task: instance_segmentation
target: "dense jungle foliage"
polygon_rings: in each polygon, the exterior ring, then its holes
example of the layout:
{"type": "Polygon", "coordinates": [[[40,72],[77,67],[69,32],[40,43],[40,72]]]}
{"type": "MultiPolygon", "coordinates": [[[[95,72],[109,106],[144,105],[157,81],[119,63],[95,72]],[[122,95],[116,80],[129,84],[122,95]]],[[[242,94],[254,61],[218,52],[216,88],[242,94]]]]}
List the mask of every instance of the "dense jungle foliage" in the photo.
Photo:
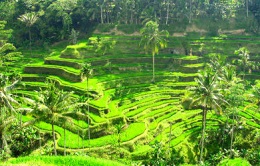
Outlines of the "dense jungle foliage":
{"type": "Polygon", "coordinates": [[[0,6],[0,19],[8,22],[7,27],[14,30],[12,40],[17,46],[24,46],[29,44],[29,34],[31,30],[34,45],[47,45],[60,40],[67,39],[72,29],[73,28],[84,34],[90,33],[98,23],[115,24],[119,27],[125,24],[130,25],[128,31],[134,31],[141,27],[141,24],[150,20],[157,21],[163,27],[171,27],[172,31],[183,31],[190,23],[194,23],[205,29],[210,30],[213,34],[219,29],[236,28],[234,29],[245,28],[249,32],[259,33],[260,15],[260,2],[257,0],[173,0],[47,0],[43,1],[35,0],[2,0],[0,6]],[[28,17],[21,21],[16,20],[23,15],[28,17]]]}

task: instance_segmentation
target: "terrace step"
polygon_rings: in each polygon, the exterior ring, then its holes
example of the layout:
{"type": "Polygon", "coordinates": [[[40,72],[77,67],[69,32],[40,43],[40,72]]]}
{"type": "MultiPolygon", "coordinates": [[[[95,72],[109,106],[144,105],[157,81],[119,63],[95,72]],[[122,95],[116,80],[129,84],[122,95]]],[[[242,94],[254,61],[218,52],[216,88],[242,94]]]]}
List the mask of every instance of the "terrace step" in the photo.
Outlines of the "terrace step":
{"type": "Polygon", "coordinates": [[[30,74],[38,74],[55,75],[64,78],[72,82],[79,82],[81,81],[80,72],[78,71],[72,71],[67,67],[62,67],[50,65],[45,65],[43,66],[27,66],[24,68],[24,72],[30,74]]]}
{"type": "Polygon", "coordinates": [[[167,95],[159,95],[155,96],[151,95],[149,98],[145,98],[141,99],[140,100],[136,99],[137,101],[134,102],[130,104],[124,105],[126,106],[119,107],[119,110],[122,111],[128,111],[143,107],[151,104],[162,100],[166,100],[171,99],[171,96],[167,95]]]}
{"type": "Polygon", "coordinates": [[[72,67],[70,68],[80,69],[82,68],[82,64],[81,66],[80,61],[76,61],[71,59],[57,58],[54,59],[53,57],[51,58],[47,58],[44,60],[44,64],[49,65],[63,66],[72,67]]]}
{"type": "Polygon", "coordinates": [[[195,86],[198,84],[195,82],[172,82],[172,80],[165,80],[162,82],[157,83],[158,87],[165,87],[175,89],[175,90],[180,89],[185,89],[186,87],[195,86]]]}
{"type": "Polygon", "coordinates": [[[174,109],[174,104],[177,104],[177,101],[176,103],[172,103],[165,105],[162,106],[164,107],[157,109],[159,108],[151,110],[149,113],[147,113],[144,115],[140,117],[139,116],[139,120],[143,120],[149,118],[147,119],[152,118],[154,119],[152,120],[158,119],[158,118],[163,116],[169,113],[179,109],[180,108],[175,107],[174,109]]]}
{"type": "Polygon", "coordinates": [[[144,115],[145,113],[146,115],[146,113],[158,108],[158,109],[164,106],[168,106],[170,101],[171,100],[162,100],[158,99],[158,101],[152,101],[152,103],[145,105],[141,107],[139,107],[133,110],[128,110],[128,112],[126,114],[127,117],[135,117],[137,118],[144,115]]]}
{"type": "Polygon", "coordinates": [[[47,75],[35,74],[21,74],[22,80],[20,81],[27,82],[45,82],[46,80],[47,75]]]}
{"type": "MultiPolygon", "coordinates": [[[[90,63],[91,61],[92,66],[103,66],[107,64],[108,62],[112,64],[140,64],[144,63],[149,64],[152,62],[152,57],[150,56],[148,57],[141,54],[137,55],[131,55],[127,54],[127,57],[114,58],[110,57],[106,58],[102,58],[102,60],[94,60],[89,59],[90,63]]],[[[201,61],[202,60],[198,57],[191,58],[186,56],[174,55],[170,54],[172,55],[164,55],[164,57],[160,56],[156,57],[156,64],[170,64],[175,65],[188,64],[192,64],[197,63],[201,61]]]]}

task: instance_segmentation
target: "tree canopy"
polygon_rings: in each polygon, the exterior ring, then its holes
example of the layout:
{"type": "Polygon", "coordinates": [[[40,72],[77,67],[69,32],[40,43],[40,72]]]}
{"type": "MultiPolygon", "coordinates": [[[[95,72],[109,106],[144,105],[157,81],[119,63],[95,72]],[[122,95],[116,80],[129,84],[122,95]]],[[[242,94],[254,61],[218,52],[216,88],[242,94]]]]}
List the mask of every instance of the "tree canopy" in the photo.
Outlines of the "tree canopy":
{"type": "MultiPolygon", "coordinates": [[[[43,40],[43,42],[52,42],[69,37],[72,28],[87,33],[96,23],[123,24],[141,24],[150,21],[156,21],[162,26],[179,23],[185,24],[194,23],[198,19],[211,20],[216,22],[219,21],[227,20],[227,23],[233,19],[242,19],[248,27],[252,32],[258,33],[260,21],[259,13],[260,5],[258,0],[206,0],[190,0],[188,1],[178,0],[111,0],[47,0],[43,1],[29,0],[6,0],[0,2],[0,20],[6,20],[8,23],[8,27],[18,30],[14,35],[20,39],[16,44],[24,44],[26,38],[24,33],[27,33],[22,23],[19,23],[12,21],[27,13],[35,13],[39,18],[31,30],[32,31],[34,40],[43,40]],[[247,23],[244,21],[248,19],[247,23]]],[[[212,25],[206,25],[210,27],[212,25]]]]}

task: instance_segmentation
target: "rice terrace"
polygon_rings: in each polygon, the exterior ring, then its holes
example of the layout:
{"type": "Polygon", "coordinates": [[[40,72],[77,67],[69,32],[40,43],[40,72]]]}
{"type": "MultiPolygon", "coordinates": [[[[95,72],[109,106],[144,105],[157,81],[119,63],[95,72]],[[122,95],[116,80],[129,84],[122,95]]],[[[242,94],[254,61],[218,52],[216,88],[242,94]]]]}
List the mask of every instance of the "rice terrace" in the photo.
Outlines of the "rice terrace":
{"type": "Polygon", "coordinates": [[[90,165],[137,166],[141,165],[154,166],[196,165],[211,166],[260,166],[260,1],[256,0],[126,0],[5,0],[0,2],[0,106],[1,111],[0,126],[0,165],[6,166],[21,165],[90,165]]]}

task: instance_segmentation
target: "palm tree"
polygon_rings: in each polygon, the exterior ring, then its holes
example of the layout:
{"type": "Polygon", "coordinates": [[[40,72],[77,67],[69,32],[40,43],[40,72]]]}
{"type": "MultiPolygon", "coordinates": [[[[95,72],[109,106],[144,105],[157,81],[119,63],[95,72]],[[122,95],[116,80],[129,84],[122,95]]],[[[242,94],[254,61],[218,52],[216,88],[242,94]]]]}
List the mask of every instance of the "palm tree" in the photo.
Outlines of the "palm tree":
{"type": "Polygon", "coordinates": [[[96,45],[94,48],[96,48],[95,51],[96,52],[98,53],[99,52],[103,55],[105,55],[109,50],[113,49],[116,44],[116,41],[109,38],[101,38],[99,39],[100,41],[97,40],[96,45]]]}
{"type": "Polygon", "coordinates": [[[232,119],[230,133],[230,138],[231,136],[230,143],[230,157],[232,157],[233,153],[233,145],[234,139],[235,125],[237,120],[239,108],[241,106],[243,106],[243,103],[245,99],[244,97],[245,89],[244,84],[240,83],[237,82],[237,83],[231,86],[227,89],[224,91],[226,91],[225,98],[229,105],[227,109],[228,110],[231,112],[228,115],[232,114],[231,115],[232,119]]]}
{"type": "Polygon", "coordinates": [[[69,117],[64,115],[64,117],[63,115],[60,119],[61,125],[63,128],[64,133],[63,131],[64,140],[64,156],[66,156],[66,126],[72,124],[72,118],[69,117]]]}
{"type": "Polygon", "coordinates": [[[243,80],[244,80],[246,72],[246,70],[250,70],[251,65],[252,67],[252,63],[253,62],[249,61],[250,57],[249,53],[250,54],[249,50],[245,47],[243,47],[235,51],[235,54],[239,56],[240,59],[237,60],[238,64],[241,66],[242,70],[243,78],[242,76],[243,80]]]}
{"type": "Polygon", "coordinates": [[[202,128],[200,144],[200,156],[199,160],[201,164],[203,161],[203,156],[204,144],[205,136],[206,124],[207,114],[208,110],[214,109],[215,110],[220,114],[222,111],[220,103],[220,101],[224,101],[220,92],[221,89],[219,88],[218,81],[218,76],[216,72],[214,72],[211,66],[206,66],[205,70],[200,71],[198,75],[198,78],[195,78],[195,81],[198,85],[195,87],[191,87],[190,90],[192,91],[193,101],[190,105],[199,105],[203,108],[202,115],[202,128]]]}
{"type": "Polygon", "coordinates": [[[245,110],[248,108],[256,105],[257,106],[257,110],[256,108],[255,112],[259,111],[258,112],[260,111],[260,81],[257,80],[255,85],[250,86],[252,87],[252,91],[249,95],[248,97],[250,100],[251,104],[247,105],[244,109],[245,110]]]}
{"type": "MultiPolygon", "coordinates": [[[[75,111],[76,117],[77,115],[78,125],[78,129],[79,127],[78,132],[78,148],[80,147],[79,144],[80,132],[80,128],[79,121],[80,119],[84,119],[86,115],[85,114],[85,110],[84,112],[86,104],[85,102],[87,101],[87,100],[85,95],[81,96],[80,96],[78,100],[78,101],[80,105],[79,106],[75,111]]],[[[83,129],[82,132],[82,138],[84,137],[83,134],[83,129]]],[[[83,141],[82,143],[82,148],[83,146],[83,141]]]]}
{"type": "Polygon", "coordinates": [[[25,23],[28,28],[29,35],[30,47],[30,55],[32,55],[31,42],[31,27],[38,19],[38,17],[36,13],[34,12],[30,12],[32,13],[26,13],[22,15],[18,18],[19,20],[25,23]]]}
{"type": "Polygon", "coordinates": [[[223,84],[224,85],[228,88],[228,87],[232,86],[237,83],[241,81],[240,80],[237,76],[236,71],[236,66],[228,64],[226,65],[223,67],[222,66],[221,77],[221,81],[223,84]]]}
{"type": "Polygon", "coordinates": [[[162,30],[164,31],[159,31],[159,24],[156,22],[150,21],[145,24],[145,27],[142,28],[140,32],[142,35],[141,42],[140,40],[140,45],[143,45],[146,53],[151,53],[153,57],[153,75],[152,82],[155,82],[155,72],[154,74],[155,69],[154,64],[155,66],[155,55],[159,53],[159,49],[164,48],[167,46],[167,41],[165,38],[166,36],[167,38],[169,34],[168,31],[162,30]]]}
{"type": "Polygon", "coordinates": [[[31,104],[33,105],[33,109],[30,113],[34,116],[37,121],[46,121],[51,123],[52,127],[52,132],[53,140],[54,146],[53,144],[54,150],[54,154],[57,155],[56,146],[55,130],[54,126],[56,122],[57,123],[63,118],[70,112],[71,112],[71,109],[77,106],[74,102],[72,98],[72,96],[73,92],[64,92],[60,90],[56,87],[54,82],[48,81],[50,82],[46,82],[47,86],[46,90],[41,90],[38,94],[35,100],[31,100],[31,104]]]}
{"type": "Polygon", "coordinates": [[[256,105],[258,106],[258,111],[260,108],[260,81],[258,85],[256,85],[252,86],[253,90],[253,93],[252,93],[255,100],[256,105]]]}
{"type": "Polygon", "coordinates": [[[85,77],[87,80],[87,98],[88,102],[87,102],[88,118],[88,138],[90,144],[90,119],[89,104],[89,99],[90,101],[89,94],[89,79],[92,75],[93,73],[93,69],[91,68],[91,64],[87,63],[83,65],[81,71],[81,76],[84,80],[85,77]]]}
{"type": "Polygon", "coordinates": [[[9,79],[10,78],[2,74],[0,74],[0,106],[8,108],[8,109],[5,110],[8,111],[9,114],[16,114],[15,108],[14,108],[12,104],[17,104],[18,106],[18,103],[14,98],[12,94],[10,93],[15,87],[19,82],[19,80],[14,81],[10,83],[9,79]]]}
{"type": "MultiPolygon", "coordinates": [[[[17,121],[17,118],[13,115],[8,114],[7,107],[1,107],[0,109],[1,109],[0,126],[0,137],[1,141],[0,146],[3,151],[4,149],[4,154],[2,154],[4,158],[7,158],[10,154],[11,152],[8,146],[7,139],[7,135],[10,131],[10,128],[13,123],[17,121]]],[[[1,151],[0,154],[2,153],[1,151]]]]}
{"type": "Polygon", "coordinates": [[[9,155],[10,151],[8,147],[7,140],[6,136],[9,131],[10,128],[12,123],[16,121],[18,119],[14,116],[17,114],[16,108],[14,107],[14,103],[15,105],[19,105],[19,104],[13,96],[11,92],[12,89],[18,84],[19,80],[18,80],[11,82],[10,82],[8,77],[2,74],[0,74],[0,109],[1,113],[0,122],[0,136],[1,142],[0,144],[2,149],[6,151],[4,152],[9,155]]]}

